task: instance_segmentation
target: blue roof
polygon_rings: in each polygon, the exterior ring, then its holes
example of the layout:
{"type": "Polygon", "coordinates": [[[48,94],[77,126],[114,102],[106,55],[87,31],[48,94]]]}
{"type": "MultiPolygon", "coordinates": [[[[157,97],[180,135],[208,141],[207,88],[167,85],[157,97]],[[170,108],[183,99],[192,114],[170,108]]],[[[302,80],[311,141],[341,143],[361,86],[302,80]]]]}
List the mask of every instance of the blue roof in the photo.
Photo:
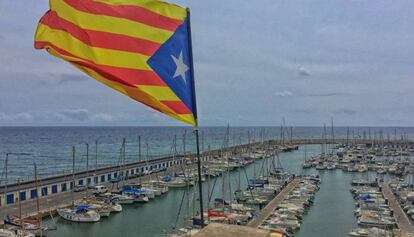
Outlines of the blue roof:
{"type": "Polygon", "coordinates": [[[137,193],[142,194],[140,193],[145,193],[145,191],[141,189],[124,189],[123,192],[126,193],[137,193]]]}
{"type": "Polygon", "coordinates": [[[85,210],[89,209],[89,205],[82,204],[77,207],[75,212],[78,213],[84,210],[85,210]]]}

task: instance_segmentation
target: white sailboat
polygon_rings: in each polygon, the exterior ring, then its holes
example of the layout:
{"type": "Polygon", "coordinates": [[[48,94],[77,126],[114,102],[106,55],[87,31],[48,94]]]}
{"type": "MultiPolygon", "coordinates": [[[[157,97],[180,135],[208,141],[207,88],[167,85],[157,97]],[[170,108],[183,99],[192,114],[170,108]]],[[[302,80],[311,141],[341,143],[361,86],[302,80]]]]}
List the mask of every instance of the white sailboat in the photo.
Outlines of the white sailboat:
{"type": "Polygon", "coordinates": [[[67,208],[57,209],[58,214],[64,219],[69,221],[78,222],[97,222],[100,220],[100,216],[96,211],[92,210],[90,210],[88,205],[80,205],[75,209],[67,208]]]}
{"type": "MultiPolygon", "coordinates": [[[[100,214],[95,211],[90,209],[88,205],[80,205],[76,208],[75,209],[74,200],[74,186],[73,184],[72,191],[72,208],[61,208],[57,209],[57,214],[58,212],[59,216],[66,220],[76,222],[98,222],[100,219],[100,214]]],[[[74,185],[75,183],[75,147],[72,147],[72,181],[74,185]]]]}

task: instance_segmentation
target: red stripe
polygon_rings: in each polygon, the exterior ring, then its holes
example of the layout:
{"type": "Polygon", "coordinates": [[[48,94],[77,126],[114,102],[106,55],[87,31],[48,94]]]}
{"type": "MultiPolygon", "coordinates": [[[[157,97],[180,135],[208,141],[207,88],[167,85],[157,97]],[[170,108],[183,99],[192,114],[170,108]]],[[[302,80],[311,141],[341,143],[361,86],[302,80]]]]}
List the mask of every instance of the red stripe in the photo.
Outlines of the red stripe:
{"type": "Polygon", "coordinates": [[[60,54],[78,59],[82,61],[69,61],[72,63],[87,67],[95,71],[103,76],[108,79],[130,86],[136,87],[136,85],[144,85],[163,86],[167,86],[165,82],[154,72],[145,70],[130,69],[110,66],[97,64],[89,60],[87,60],[72,54],[63,49],[59,48],[48,42],[35,42],[35,49],[41,49],[50,47],[57,51],[60,54]]]}
{"type": "Polygon", "coordinates": [[[95,2],[91,0],[64,0],[67,4],[76,9],[87,13],[103,15],[115,17],[123,18],[145,24],[151,26],[171,31],[175,31],[178,27],[184,21],[175,19],[160,15],[145,8],[144,7],[128,5],[111,5],[104,3],[99,2],[95,2]]]}
{"type": "Polygon", "coordinates": [[[192,113],[182,101],[160,101],[174,111],[175,113],[180,114],[192,114],[192,113]]]}
{"type": "Polygon", "coordinates": [[[59,17],[55,11],[50,11],[42,18],[40,23],[46,25],[52,29],[61,30],[66,32],[70,34],[75,38],[90,46],[102,48],[132,52],[150,56],[154,54],[159,48],[160,44],[156,43],[146,40],[128,36],[106,32],[82,29],[79,26],[59,17]]]}

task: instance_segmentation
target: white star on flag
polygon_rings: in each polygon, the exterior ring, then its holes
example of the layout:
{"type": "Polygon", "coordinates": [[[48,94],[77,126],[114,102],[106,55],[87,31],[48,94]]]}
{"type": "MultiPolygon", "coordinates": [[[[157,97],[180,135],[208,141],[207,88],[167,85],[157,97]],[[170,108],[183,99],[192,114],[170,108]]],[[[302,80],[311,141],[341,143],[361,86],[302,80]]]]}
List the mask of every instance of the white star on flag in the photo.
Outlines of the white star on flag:
{"type": "Polygon", "coordinates": [[[185,84],[186,82],[186,73],[189,69],[189,68],[185,63],[184,65],[183,58],[182,51],[181,51],[178,58],[172,55],[171,56],[173,60],[176,65],[176,70],[173,76],[173,78],[175,78],[179,76],[181,76],[184,81],[185,84]]]}

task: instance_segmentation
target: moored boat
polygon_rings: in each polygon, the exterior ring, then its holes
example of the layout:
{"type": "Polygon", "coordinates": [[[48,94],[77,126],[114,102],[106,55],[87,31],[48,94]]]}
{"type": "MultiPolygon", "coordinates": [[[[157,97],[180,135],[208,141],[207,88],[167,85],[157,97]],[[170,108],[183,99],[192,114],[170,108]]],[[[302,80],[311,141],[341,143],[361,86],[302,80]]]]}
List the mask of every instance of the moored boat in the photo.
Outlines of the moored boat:
{"type": "Polygon", "coordinates": [[[78,207],[74,208],[67,208],[57,209],[57,214],[58,212],[59,216],[66,220],[74,222],[97,222],[100,220],[100,216],[98,212],[95,211],[90,209],[88,205],[79,205],[78,207]]]}

